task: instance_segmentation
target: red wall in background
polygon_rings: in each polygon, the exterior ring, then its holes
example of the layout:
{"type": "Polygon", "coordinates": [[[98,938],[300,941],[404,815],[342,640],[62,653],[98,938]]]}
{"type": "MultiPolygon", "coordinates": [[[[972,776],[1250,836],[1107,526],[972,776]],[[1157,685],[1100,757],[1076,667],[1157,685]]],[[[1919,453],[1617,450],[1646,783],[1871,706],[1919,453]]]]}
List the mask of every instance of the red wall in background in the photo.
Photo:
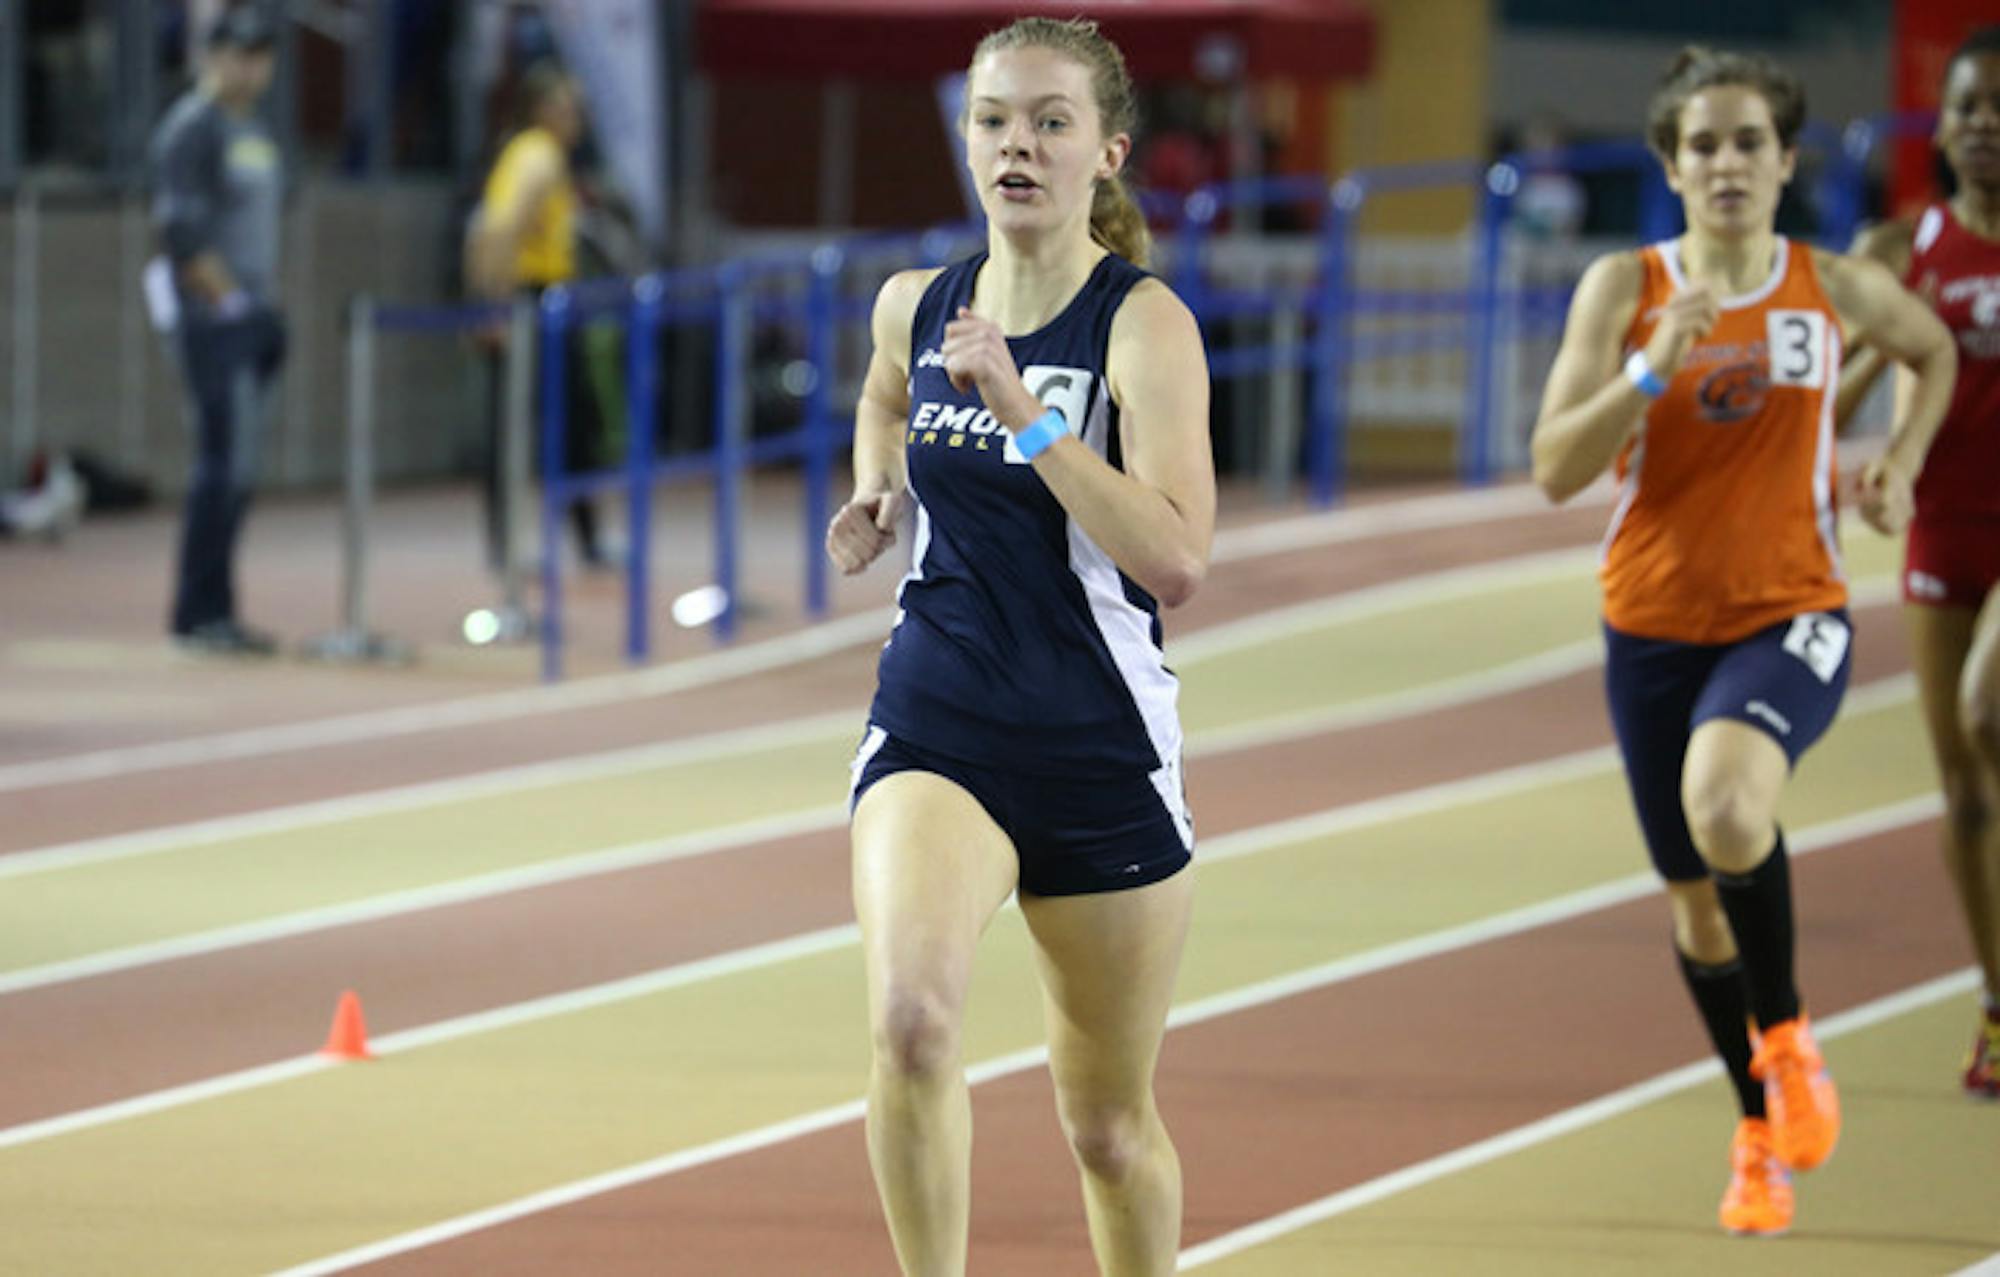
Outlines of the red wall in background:
{"type": "MultiPolygon", "coordinates": [[[[1894,98],[1896,111],[1936,111],[1947,61],[1958,44],[1977,27],[2000,24],[2000,0],[1896,0],[1894,98]]],[[[1936,195],[1931,145],[1928,136],[1908,136],[1895,143],[1889,197],[1891,212],[1906,216],[1936,195]]]]}

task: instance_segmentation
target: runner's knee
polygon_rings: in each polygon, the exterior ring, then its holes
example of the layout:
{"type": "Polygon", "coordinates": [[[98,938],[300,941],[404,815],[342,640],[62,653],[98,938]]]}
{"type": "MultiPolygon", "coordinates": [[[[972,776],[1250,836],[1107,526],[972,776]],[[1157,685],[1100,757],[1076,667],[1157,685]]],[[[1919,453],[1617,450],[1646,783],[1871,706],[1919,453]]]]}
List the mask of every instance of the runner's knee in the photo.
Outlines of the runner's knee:
{"type": "Polygon", "coordinates": [[[1959,706],[1962,735],[1968,747],[1990,776],[2000,775],[2000,689],[1982,690],[1974,686],[1966,689],[1959,706]]]}
{"type": "Polygon", "coordinates": [[[1995,818],[1992,797],[1981,783],[1971,759],[1961,753],[1940,766],[1941,788],[1945,806],[1945,817],[1952,835],[1951,846],[1970,848],[1979,846],[1995,818]]]}
{"type": "Polygon", "coordinates": [[[1099,1180],[1115,1184],[1126,1182],[1140,1165],[1145,1157],[1152,1117],[1149,1106],[1064,1105],[1064,1127],[1076,1161],[1083,1170],[1099,1180]]]}
{"type": "Polygon", "coordinates": [[[1770,850],[1774,831],[1772,816],[1765,802],[1744,783],[1733,777],[1691,779],[1684,790],[1683,801],[1689,830],[1699,851],[1713,868],[1726,872],[1747,872],[1759,863],[1770,850]]]}
{"type": "Polygon", "coordinates": [[[959,1016],[955,1007],[935,992],[916,985],[892,986],[886,995],[872,1035],[877,1062],[893,1074],[915,1081],[929,1080],[946,1074],[958,1068],[959,1044],[959,1016]]]}

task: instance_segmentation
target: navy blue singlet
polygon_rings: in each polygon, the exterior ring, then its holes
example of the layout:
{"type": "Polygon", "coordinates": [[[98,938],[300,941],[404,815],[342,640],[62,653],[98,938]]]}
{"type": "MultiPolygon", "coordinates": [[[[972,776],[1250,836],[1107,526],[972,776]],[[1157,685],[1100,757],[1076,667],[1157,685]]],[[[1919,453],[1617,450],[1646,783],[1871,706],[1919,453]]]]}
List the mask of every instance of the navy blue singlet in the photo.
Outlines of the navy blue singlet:
{"type": "MultiPolygon", "coordinates": [[[[870,718],[892,736],[963,761],[1021,772],[1065,774],[1178,769],[1182,736],[1175,708],[1179,680],[1164,666],[1156,601],[1124,575],[1063,509],[976,394],[953,389],[939,356],[945,325],[971,297],[983,254],[945,269],[927,288],[914,316],[906,458],[917,523],[913,567],[898,589],[899,618],[879,661],[879,683],[870,718]]],[[[1027,385],[1044,404],[1062,411],[1084,444],[1118,466],[1118,410],[1110,398],[1104,372],[1113,317],[1131,288],[1149,274],[1109,253],[1061,313],[1037,332],[1007,340],[1027,385]]]]}

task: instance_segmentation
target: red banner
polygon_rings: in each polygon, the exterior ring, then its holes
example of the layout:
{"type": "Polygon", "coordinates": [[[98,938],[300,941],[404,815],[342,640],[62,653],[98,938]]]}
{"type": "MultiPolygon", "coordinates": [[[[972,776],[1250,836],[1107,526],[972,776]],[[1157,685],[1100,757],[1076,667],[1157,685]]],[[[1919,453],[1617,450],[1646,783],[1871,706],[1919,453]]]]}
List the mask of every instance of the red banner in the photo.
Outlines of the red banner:
{"type": "MultiPolygon", "coordinates": [[[[2000,0],[1897,0],[1895,40],[1894,109],[1898,112],[1936,112],[1949,57],[1961,42],[1978,27],[2000,24],[2000,0]]],[[[1889,204],[1893,214],[1910,215],[1941,193],[1936,186],[1931,141],[1928,135],[1910,134],[1894,142],[1889,204]]]]}

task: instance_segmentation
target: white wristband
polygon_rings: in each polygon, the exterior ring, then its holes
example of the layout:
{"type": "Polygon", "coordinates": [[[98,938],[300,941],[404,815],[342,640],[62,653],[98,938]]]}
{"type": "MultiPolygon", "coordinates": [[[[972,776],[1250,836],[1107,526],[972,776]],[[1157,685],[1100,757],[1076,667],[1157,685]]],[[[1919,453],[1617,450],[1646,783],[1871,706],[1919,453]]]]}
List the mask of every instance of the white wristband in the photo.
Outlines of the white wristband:
{"type": "Polygon", "coordinates": [[[1623,368],[1624,374],[1639,390],[1650,398],[1657,399],[1665,393],[1667,387],[1650,365],[1643,350],[1633,351],[1626,361],[1623,368]]]}

